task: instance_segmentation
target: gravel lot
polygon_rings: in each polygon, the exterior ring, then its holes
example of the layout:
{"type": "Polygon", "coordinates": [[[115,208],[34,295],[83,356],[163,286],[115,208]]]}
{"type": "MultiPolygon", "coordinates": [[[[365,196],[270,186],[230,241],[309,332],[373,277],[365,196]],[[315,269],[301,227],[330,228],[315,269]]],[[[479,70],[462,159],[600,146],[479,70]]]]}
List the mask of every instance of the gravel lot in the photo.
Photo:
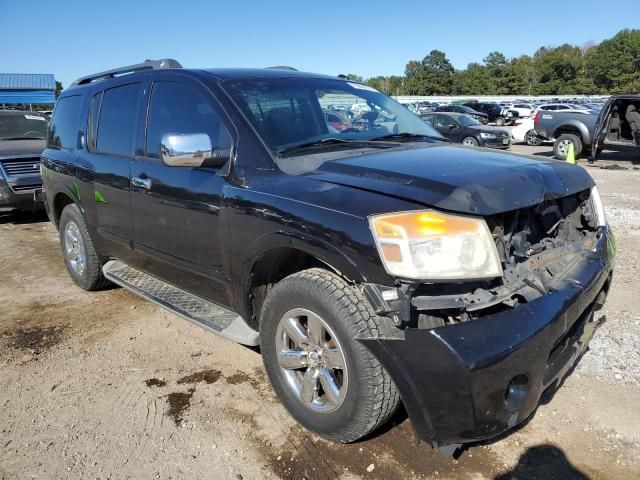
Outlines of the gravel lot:
{"type": "MultiPolygon", "coordinates": [[[[61,258],[56,230],[42,217],[25,216],[0,218],[0,479],[51,478],[88,478],[345,479],[407,478],[460,479],[625,479],[640,477],[640,164],[606,152],[602,161],[587,170],[598,183],[610,222],[616,233],[618,253],[614,282],[606,307],[600,312],[606,319],[580,363],[555,396],[540,407],[531,421],[503,438],[468,448],[456,461],[448,460],[424,445],[416,445],[407,417],[401,411],[389,425],[373,437],[352,445],[334,445],[316,438],[299,428],[273,396],[257,352],[210,334],[118,288],[90,294],[72,285],[61,258]]],[[[551,148],[513,146],[513,151],[547,156],[551,148]]]]}

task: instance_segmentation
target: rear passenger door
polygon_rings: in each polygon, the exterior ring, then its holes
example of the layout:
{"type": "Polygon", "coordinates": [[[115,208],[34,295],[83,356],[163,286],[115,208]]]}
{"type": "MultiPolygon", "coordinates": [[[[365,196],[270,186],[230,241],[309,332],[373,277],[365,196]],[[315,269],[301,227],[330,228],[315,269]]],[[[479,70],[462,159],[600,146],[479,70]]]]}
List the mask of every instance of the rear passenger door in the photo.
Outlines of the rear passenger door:
{"type": "Polygon", "coordinates": [[[113,246],[108,250],[116,256],[128,257],[132,239],[130,197],[130,173],[144,84],[138,82],[121,84],[95,93],[90,100],[87,142],[87,152],[94,188],[95,212],[97,219],[98,235],[113,246]]]}
{"type": "Polygon", "coordinates": [[[232,139],[216,101],[208,91],[198,83],[186,77],[169,76],[151,83],[147,106],[146,135],[138,140],[140,153],[133,163],[131,197],[136,258],[141,268],[171,283],[199,295],[226,304],[228,275],[224,270],[221,252],[220,212],[222,192],[226,180],[219,170],[211,167],[185,167],[165,166],[160,157],[160,145],[163,134],[204,133],[208,135],[214,148],[231,148],[232,139]]]}

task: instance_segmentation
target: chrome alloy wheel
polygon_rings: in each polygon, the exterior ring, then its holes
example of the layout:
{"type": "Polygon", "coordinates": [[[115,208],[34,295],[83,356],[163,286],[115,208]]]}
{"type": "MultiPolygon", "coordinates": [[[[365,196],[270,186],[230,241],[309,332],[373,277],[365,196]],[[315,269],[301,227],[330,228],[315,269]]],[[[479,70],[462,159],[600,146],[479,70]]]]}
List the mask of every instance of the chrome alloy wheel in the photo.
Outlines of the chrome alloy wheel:
{"type": "Polygon", "coordinates": [[[462,144],[470,146],[476,146],[476,142],[472,139],[471,138],[467,138],[463,140],[462,144]]]}
{"type": "Polygon", "coordinates": [[[297,308],[289,311],[283,315],[279,321],[276,332],[276,346],[279,365],[285,377],[287,385],[299,400],[307,407],[317,412],[328,413],[338,408],[344,400],[348,385],[348,373],[342,347],[328,324],[318,315],[308,310],[297,308]]]}
{"type": "Polygon", "coordinates": [[[71,221],[66,224],[64,233],[65,253],[70,266],[74,273],[81,277],[84,275],[86,264],[86,254],[84,244],[78,227],[75,222],[71,221]]]}
{"type": "Polygon", "coordinates": [[[560,154],[564,156],[568,155],[569,147],[572,143],[570,140],[563,140],[558,143],[558,150],[560,154]]]}

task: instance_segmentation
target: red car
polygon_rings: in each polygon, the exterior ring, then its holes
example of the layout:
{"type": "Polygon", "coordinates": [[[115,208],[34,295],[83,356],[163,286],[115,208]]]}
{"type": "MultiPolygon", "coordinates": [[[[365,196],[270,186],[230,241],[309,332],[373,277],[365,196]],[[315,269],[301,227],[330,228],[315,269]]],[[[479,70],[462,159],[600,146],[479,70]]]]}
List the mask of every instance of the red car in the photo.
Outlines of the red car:
{"type": "Polygon", "coordinates": [[[324,114],[326,123],[340,132],[349,128],[353,128],[353,125],[349,121],[339,114],[334,112],[325,111],[324,114]]]}

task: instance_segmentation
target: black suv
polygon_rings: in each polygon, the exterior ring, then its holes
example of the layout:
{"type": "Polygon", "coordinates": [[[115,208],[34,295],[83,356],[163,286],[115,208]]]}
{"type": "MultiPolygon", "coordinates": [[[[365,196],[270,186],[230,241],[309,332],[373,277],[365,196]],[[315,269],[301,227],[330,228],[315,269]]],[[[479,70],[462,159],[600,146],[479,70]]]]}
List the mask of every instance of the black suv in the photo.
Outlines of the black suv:
{"type": "Polygon", "coordinates": [[[557,385],[584,351],[597,325],[592,313],[602,305],[610,284],[614,247],[595,185],[583,168],[555,161],[466,148],[442,142],[439,133],[395,101],[365,84],[283,68],[188,70],[170,59],[125,67],[82,78],[62,93],[55,108],[42,161],[47,210],[58,229],[65,262],[76,285],[91,291],[112,281],[219,335],[249,345],[259,345],[269,379],[282,403],[301,424],[327,439],[342,442],[357,440],[385,422],[402,400],[419,438],[450,453],[460,444],[495,436],[527,418],[535,410],[542,392],[557,385]],[[323,110],[331,105],[362,105],[359,128],[336,129],[327,124],[323,110]]]}
{"type": "Polygon", "coordinates": [[[44,149],[48,120],[44,115],[34,112],[10,110],[0,110],[0,214],[17,210],[22,211],[42,210],[43,206],[42,185],[40,174],[40,154],[44,149]]]}
{"type": "Polygon", "coordinates": [[[494,102],[466,102],[464,105],[476,111],[486,113],[488,122],[492,122],[499,126],[503,126],[512,122],[515,117],[513,112],[506,110],[500,105],[494,102]]]}

